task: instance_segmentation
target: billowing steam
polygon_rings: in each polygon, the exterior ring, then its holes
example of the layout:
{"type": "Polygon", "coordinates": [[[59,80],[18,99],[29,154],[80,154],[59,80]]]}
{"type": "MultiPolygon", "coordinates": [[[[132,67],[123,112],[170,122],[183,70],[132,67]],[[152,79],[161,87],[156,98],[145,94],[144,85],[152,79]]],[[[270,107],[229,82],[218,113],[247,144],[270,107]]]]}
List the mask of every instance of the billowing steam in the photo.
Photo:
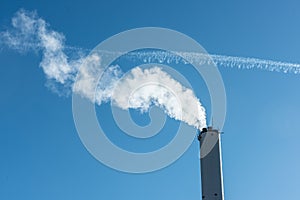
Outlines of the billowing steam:
{"type": "Polygon", "coordinates": [[[190,125],[197,127],[206,127],[206,120],[205,111],[198,99],[194,96],[193,91],[184,87],[178,82],[175,80],[168,74],[157,67],[142,70],[142,69],[138,67],[131,70],[131,72],[124,77],[117,85],[111,98],[116,105],[123,109],[131,108],[135,108],[143,110],[148,110],[150,105],[154,104],[155,105],[162,108],[169,116],[175,119],[183,121],[190,125]]]}
{"type": "Polygon", "coordinates": [[[201,105],[200,101],[195,96],[192,90],[184,87],[178,82],[160,68],[154,66],[148,69],[135,68],[125,75],[119,66],[111,66],[105,69],[101,64],[101,53],[96,53],[86,56],[78,53],[77,59],[70,59],[65,52],[70,49],[65,46],[65,38],[62,34],[49,29],[49,25],[34,12],[30,12],[23,10],[19,10],[12,19],[12,29],[0,33],[0,42],[8,47],[22,52],[31,51],[42,51],[43,57],[40,66],[45,73],[49,81],[48,85],[54,90],[58,90],[53,83],[54,81],[64,88],[76,93],[100,105],[104,102],[111,101],[115,105],[123,109],[135,108],[145,112],[153,105],[157,106],[164,110],[166,114],[175,119],[180,120],[192,126],[201,128],[206,126],[206,119],[205,110],[201,105]],[[99,75],[101,75],[101,79],[98,81],[99,75]]]}

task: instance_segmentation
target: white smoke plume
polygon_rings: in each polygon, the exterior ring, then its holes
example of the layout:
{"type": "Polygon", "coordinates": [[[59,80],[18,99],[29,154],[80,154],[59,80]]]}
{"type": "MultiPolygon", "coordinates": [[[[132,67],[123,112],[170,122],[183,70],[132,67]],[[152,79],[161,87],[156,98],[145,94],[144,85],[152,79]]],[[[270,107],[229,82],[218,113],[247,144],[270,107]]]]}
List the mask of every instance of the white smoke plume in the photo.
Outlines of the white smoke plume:
{"type": "Polygon", "coordinates": [[[104,102],[111,101],[117,106],[123,109],[127,109],[132,108],[147,111],[153,105],[160,107],[172,118],[183,121],[198,128],[202,128],[206,126],[206,120],[205,111],[200,102],[194,94],[192,90],[184,87],[164,71],[157,67],[143,70],[139,68],[134,69],[125,75],[121,70],[119,66],[111,66],[105,69],[101,64],[101,54],[96,53],[86,56],[81,56],[76,59],[72,59],[65,53],[67,49],[75,49],[66,47],[64,35],[50,29],[48,24],[34,12],[30,12],[23,10],[19,10],[12,19],[12,29],[0,33],[0,43],[10,48],[21,52],[32,51],[41,51],[43,56],[40,66],[43,70],[47,78],[52,81],[49,85],[53,90],[57,89],[53,81],[61,85],[99,105],[104,102]]]}
{"type": "MultiPolygon", "coordinates": [[[[43,19],[39,18],[36,12],[29,12],[25,10],[19,10],[12,19],[12,25],[11,29],[0,32],[0,40],[1,48],[7,47],[22,52],[32,51],[41,52],[43,56],[40,65],[48,79],[47,86],[61,95],[70,92],[74,92],[100,105],[104,102],[112,101],[117,106],[123,109],[134,108],[143,111],[147,111],[151,105],[155,105],[163,109],[172,118],[183,121],[190,125],[200,128],[206,126],[205,117],[205,111],[200,102],[190,89],[184,87],[165,72],[157,67],[146,69],[136,68],[124,75],[124,74],[119,66],[111,66],[105,69],[101,64],[101,57],[107,54],[117,54],[122,55],[122,52],[95,52],[91,55],[87,55],[90,50],[65,45],[65,38],[63,34],[50,29],[48,24],[43,19]],[[70,51],[73,55],[69,56],[66,52],[70,51]],[[96,74],[101,75],[100,81],[96,74]],[[59,91],[62,87],[64,91],[59,91]],[[74,52],[76,57],[74,60],[74,52]]],[[[189,62],[201,64],[209,64],[213,62],[219,66],[244,69],[258,69],[278,72],[300,74],[300,64],[252,58],[237,57],[220,55],[212,55],[188,52],[177,52],[148,51],[144,52],[132,52],[126,55],[127,58],[140,60],[146,63],[178,63],[189,64],[183,57],[188,58],[189,62]]]]}
{"type": "Polygon", "coordinates": [[[206,119],[205,110],[199,101],[194,95],[192,90],[184,87],[180,83],[175,80],[168,74],[157,67],[142,70],[142,69],[138,67],[131,70],[131,72],[121,79],[115,88],[111,100],[119,107],[124,109],[133,108],[144,110],[148,110],[152,104],[162,108],[169,116],[175,119],[183,121],[190,125],[202,128],[206,126],[206,119]]]}

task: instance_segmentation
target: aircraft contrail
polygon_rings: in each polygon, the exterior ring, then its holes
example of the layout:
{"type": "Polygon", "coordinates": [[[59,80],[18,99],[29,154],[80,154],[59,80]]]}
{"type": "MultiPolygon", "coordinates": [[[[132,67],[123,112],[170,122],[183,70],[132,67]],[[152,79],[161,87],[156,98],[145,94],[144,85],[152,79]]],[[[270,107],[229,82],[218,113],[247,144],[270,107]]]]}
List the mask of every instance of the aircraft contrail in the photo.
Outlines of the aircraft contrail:
{"type": "Polygon", "coordinates": [[[265,70],[273,72],[277,72],[290,73],[299,74],[300,72],[300,64],[294,63],[290,63],[278,61],[269,60],[254,58],[237,57],[233,56],[216,55],[212,54],[214,55],[210,55],[216,64],[217,66],[221,66],[234,68],[249,69],[258,69],[265,70]]]}
{"type": "MultiPolygon", "coordinates": [[[[190,52],[175,52],[159,51],[151,51],[134,52],[130,52],[125,55],[129,59],[138,59],[146,63],[177,63],[192,64],[196,63],[201,64],[210,64],[213,62],[219,67],[225,67],[243,69],[255,69],[264,70],[272,72],[278,72],[287,73],[300,74],[300,64],[278,61],[264,59],[245,57],[229,56],[225,55],[209,54],[190,52]],[[186,60],[183,58],[188,58],[189,62],[186,60]]],[[[116,52],[102,51],[98,54],[107,55],[114,55],[123,56],[125,52],[116,52]]],[[[74,47],[66,47],[72,50],[78,50],[82,52],[89,52],[93,50],[89,49],[82,49],[74,47]]]]}

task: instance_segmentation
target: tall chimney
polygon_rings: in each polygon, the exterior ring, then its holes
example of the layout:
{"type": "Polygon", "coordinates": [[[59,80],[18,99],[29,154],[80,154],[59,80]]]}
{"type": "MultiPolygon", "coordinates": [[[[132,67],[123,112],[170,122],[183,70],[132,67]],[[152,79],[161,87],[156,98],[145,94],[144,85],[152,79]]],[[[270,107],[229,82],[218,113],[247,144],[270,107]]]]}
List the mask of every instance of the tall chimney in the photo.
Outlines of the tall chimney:
{"type": "Polygon", "coordinates": [[[202,196],[202,200],[224,200],[223,178],[222,169],[221,141],[220,132],[212,127],[208,127],[203,129],[198,135],[198,139],[200,143],[200,160],[201,178],[202,196]]]}

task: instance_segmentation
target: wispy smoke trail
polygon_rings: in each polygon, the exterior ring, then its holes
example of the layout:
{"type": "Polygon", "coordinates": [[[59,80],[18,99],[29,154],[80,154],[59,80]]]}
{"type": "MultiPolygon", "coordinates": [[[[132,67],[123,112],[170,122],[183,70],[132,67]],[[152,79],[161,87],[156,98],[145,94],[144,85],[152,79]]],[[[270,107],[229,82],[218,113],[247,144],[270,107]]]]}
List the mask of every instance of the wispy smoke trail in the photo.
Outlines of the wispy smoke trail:
{"type": "Polygon", "coordinates": [[[106,69],[101,65],[101,53],[96,53],[86,56],[78,52],[77,59],[70,58],[65,52],[69,50],[78,50],[71,47],[66,47],[64,35],[49,29],[49,25],[34,12],[30,12],[23,10],[19,10],[12,19],[12,29],[0,33],[0,43],[5,45],[10,48],[21,52],[32,51],[42,51],[43,57],[40,66],[43,70],[50,81],[48,85],[52,90],[57,91],[57,83],[66,90],[74,92],[100,105],[104,102],[111,101],[117,106],[123,109],[134,108],[142,111],[146,111],[153,105],[160,107],[172,118],[183,121],[190,125],[201,128],[206,126],[206,120],[205,111],[200,102],[194,94],[192,90],[184,87],[164,71],[157,67],[146,69],[136,68],[124,75],[124,74],[119,66],[111,66],[106,69]],[[102,75],[100,80],[97,79],[99,74],[102,75]]]}
{"type": "Polygon", "coordinates": [[[71,79],[72,79],[78,65],[73,61],[69,62],[67,55],[63,52],[64,48],[64,43],[65,39],[63,34],[53,31],[48,29],[48,27],[46,23],[43,19],[39,18],[35,12],[28,12],[24,10],[20,10],[12,19],[12,23],[13,29],[9,31],[1,32],[1,41],[9,47],[18,51],[39,50],[43,51],[43,58],[40,65],[49,79],[54,79],[58,82],[62,84],[66,83],[71,79]]]}

